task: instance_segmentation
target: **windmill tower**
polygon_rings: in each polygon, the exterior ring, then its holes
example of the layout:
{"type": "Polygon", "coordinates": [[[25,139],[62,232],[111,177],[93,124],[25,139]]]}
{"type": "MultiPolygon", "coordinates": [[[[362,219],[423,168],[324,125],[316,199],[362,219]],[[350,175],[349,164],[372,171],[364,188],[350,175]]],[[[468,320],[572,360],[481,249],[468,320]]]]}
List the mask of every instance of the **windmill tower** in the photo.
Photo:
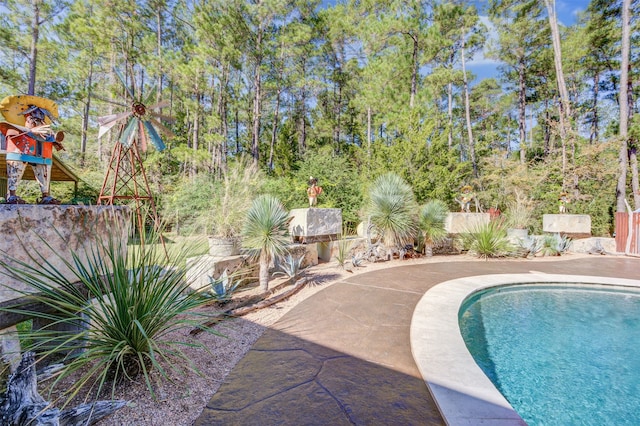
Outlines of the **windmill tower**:
{"type": "MultiPolygon", "coordinates": [[[[125,88],[130,100],[130,104],[111,102],[127,109],[123,112],[109,115],[98,118],[99,128],[98,138],[103,136],[114,127],[118,127],[118,136],[112,151],[109,163],[98,199],[98,204],[107,205],[112,205],[120,203],[133,205],[139,230],[143,230],[147,221],[151,221],[155,229],[159,234],[164,244],[160,230],[161,226],[153,195],[149,185],[140,152],[146,152],[149,142],[159,151],[165,150],[165,145],[156,128],[165,135],[173,135],[158,119],[172,120],[168,117],[152,111],[169,105],[165,101],[148,107],[145,105],[149,99],[143,99],[135,96],[134,91],[128,87],[120,71],[114,70],[125,88]]],[[[154,94],[152,89],[149,97],[154,94]]]]}

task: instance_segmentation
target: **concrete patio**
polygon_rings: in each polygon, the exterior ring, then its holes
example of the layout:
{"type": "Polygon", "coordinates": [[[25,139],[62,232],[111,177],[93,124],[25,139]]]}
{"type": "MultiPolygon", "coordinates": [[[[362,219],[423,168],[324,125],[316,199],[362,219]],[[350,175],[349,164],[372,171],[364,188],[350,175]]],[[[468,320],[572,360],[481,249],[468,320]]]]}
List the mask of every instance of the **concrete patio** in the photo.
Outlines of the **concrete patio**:
{"type": "Polygon", "coordinates": [[[410,328],[413,311],[425,292],[438,283],[462,277],[494,274],[539,273],[600,276],[637,279],[640,259],[614,256],[577,257],[569,255],[552,260],[516,260],[430,263],[389,268],[353,276],[331,285],[300,303],[263,334],[243,359],[238,363],[196,421],[195,425],[362,425],[373,424],[418,425],[445,424],[412,357],[410,342],[410,328]]]}

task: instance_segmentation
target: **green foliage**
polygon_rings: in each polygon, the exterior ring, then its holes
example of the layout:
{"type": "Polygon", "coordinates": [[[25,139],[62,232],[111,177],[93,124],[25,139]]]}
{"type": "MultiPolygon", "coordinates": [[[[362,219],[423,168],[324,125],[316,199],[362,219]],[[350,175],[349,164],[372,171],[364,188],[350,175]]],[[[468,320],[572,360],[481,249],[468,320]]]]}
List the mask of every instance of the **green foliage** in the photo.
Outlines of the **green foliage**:
{"type": "Polygon", "coordinates": [[[508,238],[506,231],[501,224],[495,221],[492,221],[485,225],[481,225],[470,231],[462,235],[463,246],[472,253],[479,257],[484,259],[509,256],[508,255],[514,251],[508,238]]]}
{"type": "Polygon", "coordinates": [[[431,257],[433,245],[443,239],[447,236],[447,232],[445,228],[445,222],[450,209],[440,200],[431,200],[424,204],[420,210],[418,221],[419,228],[422,234],[422,238],[425,245],[425,253],[431,257]]]}
{"type": "Polygon", "coordinates": [[[521,229],[526,229],[530,226],[533,219],[532,215],[534,206],[531,199],[523,194],[519,190],[515,190],[514,199],[508,202],[507,211],[505,212],[506,220],[506,226],[510,228],[521,229]]]}
{"type": "Polygon", "coordinates": [[[542,243],[541,253],[546,256],[559,256],[563,254],[568,251],[571,246],[571,239],[565,236],[562,236],[558,233],[554,234],[548,234],[544,235],[542,243]]]}
{"type": "Polygon", "coordinates": [[[346,263],[348,259],[347,258],[351,249],[352,245],[352,241],[348,237],[348,233],[346,229],[343,229],[341,239],[337,241],[338,250],[335,256],[335,258],[339,266],[339,267],[343,268],[346,263]]]}
{"type": "Polygon", "coordinates": [[[416,220],[417,205],[411,187],[401,178],[394,174],[390,173],[378,177],[373,183],[370,191],[367,212],[371,221],[387,247],[402,247],[408,243],[413,243],[417,229],[416,220]]]}
{"type": "Polygon", "coordinates": [[[255,199],[247,212],[246,218],[242,232],[242,245],[249,255],[260,260],[260,284],[262,289],[266,291],[268,287],[269,276],[268,271],[270,260],[275,257],[282,256],[287,252],[287,247],[290,242],[288,236],[288,226],[290,219],[288,212],[276,197],[264,194],[255,199]]]}
{"type": "Polygon", "coordinates": [[[180,181],[173,192],[166,197],[163,210],[165,219],[170,223],[174,223],[183,231],[200,232],[222,238],[230,238],[237,237],[241,231],[246,211],[263,183],[263,177],[259,170],[245,158],[240,158],[230,164],[219,180],[209,174],[201,173],[192,178],[186,178],[180,181]]]}
{"type": "MultiPolygon", "coordinates": [[[[199,292],[192,292],[186,279],[186,259],[193,254],[187,250],[174,250],[163,266],[157,263],[157,259],[164,256],[163,246],[158,243],[158,235],[146,235],[146,244],[128,247],[116,238],[121,232],[115,228],[108,239],[102,240],[85,254],[72,252],[73,261],[61,260],[74,276],[68,281],[48,259],[33,255],[39,266],[33,266],[16,259],[0,260],[0,264],[15,278],[20,280],[37,293],[29,297],[52,308],[53,314],[30,310],[29,305],[1,308],[5,312],[15,312],[39,319],[50,325],[23,333],[23,337],[34,342],[27,350],[35,350],[43,357],[64,355],[64,367],[50,384],[52,390],[62,383],[66,383],[61,391],[69,400],[82,391],[89,399],[92,391],[96,397],[110,385],[112,397],[121,381],[127,379],[134,380],[141,374],[153,395],[151,372],[155,370],[163,377],[168,378],[167,369],[180,371],[197,369],[183,353],[180,348],[198,344],[176,340],[167,334],[182,327],[199,327],[201,316],[193,311],[208,301],[199,292]],[[86,289],[86,294],[73,283],[78,282],[86,289]],[[70,376],[76,379],[72,384],[67,383],[70,376]]],[[[26,295],[26,291],[15,290],[26,295]]]]}

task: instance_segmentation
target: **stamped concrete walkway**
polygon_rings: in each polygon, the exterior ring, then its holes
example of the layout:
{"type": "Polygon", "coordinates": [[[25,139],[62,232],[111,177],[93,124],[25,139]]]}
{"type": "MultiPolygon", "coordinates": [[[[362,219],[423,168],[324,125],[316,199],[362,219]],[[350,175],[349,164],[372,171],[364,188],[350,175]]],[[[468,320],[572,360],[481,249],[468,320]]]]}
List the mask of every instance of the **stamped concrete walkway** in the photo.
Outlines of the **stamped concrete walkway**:
{"type": "Polygon", "coordinates": [[[411,318],[416,304],[428,289],[441,282],[462,277],[492,274],[537,272],[559,274],[605,276],[636,279],[640,277],[640,259],[609,256],[573,258],[566,256],[554,261],[523,260],[431,263],[395,267],[353,276],[332,285],[300,303],[263,334],[248,353],[235,367],[196,421],[196,425],[438,425],[444,422],[412,358],[409,339],[411,318]]]}

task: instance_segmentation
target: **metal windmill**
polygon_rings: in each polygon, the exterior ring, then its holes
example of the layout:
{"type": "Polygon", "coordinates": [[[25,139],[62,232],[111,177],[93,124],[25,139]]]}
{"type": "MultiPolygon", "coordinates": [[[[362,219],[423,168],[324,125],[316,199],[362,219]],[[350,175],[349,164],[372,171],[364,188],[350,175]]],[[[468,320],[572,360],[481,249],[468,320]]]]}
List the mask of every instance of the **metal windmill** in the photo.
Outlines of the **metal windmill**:
{"type": "Polygon", "coordinates": [[[98,138],[102,137],[115,126],[120,130],[112,151],[108,167],[98,199],[98,204],[112,205],[119,201],[134,204],[139,229],[143,230],[147,219],[151,219],[156,230],[160,231],[160,223],[155,204],[154,198],[149,185],[140,153],[146,151],[150,141],[158,151],[163,151],[166,147],[156,128],[165,135],[171,136],[172,132],[161,123],[158,119],[171,120],[171,118],[153,111],[169,105],[167,102],[160,102],[154,105],[146,106],[154,92],[149,90],[150,94],[146,100],[140,96],[136,97],[133,89],[128,87],[124,78],[118,70],[114,70],[124,87],[129,98],[129,104],[108,101],[128,109],[123,112],[99,117],[98,122],[100,126],[98,138]]]}

